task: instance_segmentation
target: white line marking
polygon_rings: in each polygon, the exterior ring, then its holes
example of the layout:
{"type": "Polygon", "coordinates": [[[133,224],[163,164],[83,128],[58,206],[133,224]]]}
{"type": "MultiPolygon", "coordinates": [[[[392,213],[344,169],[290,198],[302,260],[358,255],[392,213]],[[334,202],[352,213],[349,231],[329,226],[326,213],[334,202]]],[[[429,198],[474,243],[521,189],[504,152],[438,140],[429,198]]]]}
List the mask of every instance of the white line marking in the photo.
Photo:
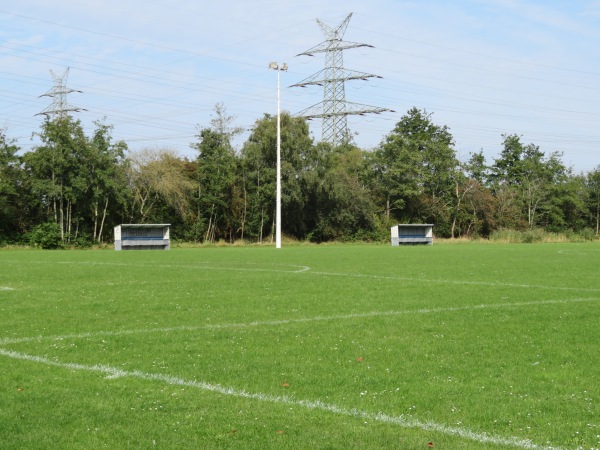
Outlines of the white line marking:
{"type": "Polygon", "coordinates": [[[0,286],[0,291],[14,291],[15,289],[10,287],[2,286],[0,286]]]}
{"type": "MultiPolygon", "coordinates": [[[[230,271],[235,271],[288,273],[301,273],[311,270],[311,268],[303,265],[282,264],[278,267],[289,267],[293,269],[284,269],[257,267],[236,267],[235,264],[241,264],[252,265],[252,263],[231,263],[231,266],[206,265],[200,264],[143,264],[136,263],[136,264],[112,262],[82,261],[59,261],[50,263],[55,264],[75,265],[79,266],[86,265],[91,266],[104,265],[109,266],[142,267],[179,268],[213,270],[230,271]]],[[[33,262],[39,264],[48,264],[51,262],[38,260],[33,262]]]]}
{"type": "Polygon", "coordinates": [[[311,271],[310,275],[335,276],[346,277],[378,279],[396,281],[405,281],[412,282],[417,281],[423,283],[433,283],[442,284],[465,285],[484,286],[493,287],[527,288],[551,290],[574,291],[600,292],[600,288],[570,287],[539,285],[509,283],[476,281],[452,280],[434,279],[424,278],[402,277],[379,275],[358,274],[330,272],[321,272],[311,271]]]}
{"type": "Polygon", "coordinates": [[[56,341],[71,339],[80,339],[107,336],[115,336],[141,334],[162,333],[185,331],[192,331],[216,329],[226,329],[247,328],[265,326],[275,326],[299,323],[303,323],[387,316],[395,316],[413,314],[427,314],[501,308],[512,308],[542,305],[578,303],[600,301],[600,298],[577,298],[575,299],[547,300],[513,303],[483,304],[467,306],[439,308],[424,308],[412,310],[390,311],[375,311],[371,312],[329,316],[319,316],[303,318],[266,321],[258,321],[243,323],[230,323],[156,328],[113,331],[102,331],[63,335],[26,337],[18,338],[6,338],[0,339],[0,345],[6,345],[45,340],[56,341]]]}
{"type": "Polygon", "coordinates": [[[559,447],[542,446],[534,443],[530,440],[516,437],[505,437],[493,435],[483,432],[477,432],[464,428],[435,423],[430,421],[424,422],[411,417],[399,416],[392,416],[381,412],[375,413],[353,409],[349,409],[317,400],[300,400],[287,396],[277,396],[261,393],[252,393],[242,390],[208,383],[202,381],[186,380],[178,377],[162,374],[137,371],[127,371],[105,365],[86,365],[75,363],[65,363],[38,356],[8,350],[0,348],[0,355],[16,359],[29,361],[66,369],[93,372],[105,374],[107,379],[126,377],[131,377],[145,380],[162,382],[171,385],[186,386],[224,395],[280,404],[303,407],[310,410],[319,410],[341,415],[359,418],[365,420],[394,424],[404,428],[414,428],[451,435],[485,444],[501,445],[533,450],[560,450],[559,447]]]}
{"type": "Polygon", "coordinates": [[[426,283],[437,284],[466,285],[492,287],[499,287],[533,289],[584,292],[600,292],[600,288],[573,287],[527,284],[480,281],[454,280],[434,279],[423,277],[406,277],[387,275],[334,272],[318,271],[314,271],[311,267],[302,265],[283,265],[294,269],[286,270],[273,268],[255,267],[230,267],[210,265],[159,264],[135,264],[111,262],[83,262],[67,261],[51,262],[38,260],[30,262],[41,264],[49,264],[86,265],[94,266],[98,265],[119,266],[124,266],[174,268],[187,268],[187,269],[224,271],[282,273],[304,273],[309,275],[375,279],[383,280],[426,283]]]}
{"type": "Polygon", "coordinates": [[[591,252],[599,251],[600,249],[600,248],[596,247],[594,248],[588,247],[583,250],[558,250],[557,252],[558,254],[579,255],[588,255],[590,251],[591,252]]]}

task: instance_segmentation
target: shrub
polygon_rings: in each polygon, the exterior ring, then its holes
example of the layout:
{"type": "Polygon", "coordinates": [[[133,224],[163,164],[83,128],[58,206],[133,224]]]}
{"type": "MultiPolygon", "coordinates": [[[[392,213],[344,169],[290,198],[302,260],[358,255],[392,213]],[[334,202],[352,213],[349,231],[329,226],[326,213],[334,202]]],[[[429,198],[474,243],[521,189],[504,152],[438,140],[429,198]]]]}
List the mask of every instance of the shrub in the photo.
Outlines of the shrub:
{"type": "Polygon", "coordinates": [[[496,241],[508,243],[512,243],[521,242],[520,232],[518,231],[506,228],[502,228],[495,230],[490,234],[490,241],[496,241]]]}
{"type": "Polygon", "coordinates": [[[571,242],[587,242],[595,240],[597,237],[594,230],[590,228],[585,228],[578,231],[571,231],[571,230],[567,232],[567,236],[571,242]]]}
{"type": "Polygon", "coordinates": [[[81,235],[80,235],[76,238],[70,239],[70,245],[71,245],[78,248],[89,248],[92,246],[93,242],[91,236],[84,234],[81,235]]]}
{"type": "Polygon", "coordinates": [[[521,242],[525,243],[529,243],[542,242],[545,240],[545,234],[544,230],[536,228],[532,228],[524,231],[520,233],[521,235],[521,242]]]}
{"type": "Polygon", "coordinates": [[[48,222],[36,226],[31,232],[29,236],[29,241],[32,246],[39,247],[43,249],[57,249],[62,248],[63,244],[61,236],[61,231],[59,225],[53,222],[48,222]]]}

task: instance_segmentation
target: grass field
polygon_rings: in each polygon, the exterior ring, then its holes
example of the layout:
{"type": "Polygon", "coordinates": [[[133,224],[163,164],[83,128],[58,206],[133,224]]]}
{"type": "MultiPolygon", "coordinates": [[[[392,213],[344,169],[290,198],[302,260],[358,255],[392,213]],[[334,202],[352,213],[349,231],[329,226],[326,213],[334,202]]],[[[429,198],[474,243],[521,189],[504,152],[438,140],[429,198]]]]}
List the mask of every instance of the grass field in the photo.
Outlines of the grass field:
{"type": "Polygon", "coordinates": [[[287,448],[486,449],[594,449],[600,447],[600,244],[468,245],[437,245],[421,247],[341,246],[242,247],[179,249],[140,252],[0,250],[0,448],[226,448],[283,449],[287,448]]]}

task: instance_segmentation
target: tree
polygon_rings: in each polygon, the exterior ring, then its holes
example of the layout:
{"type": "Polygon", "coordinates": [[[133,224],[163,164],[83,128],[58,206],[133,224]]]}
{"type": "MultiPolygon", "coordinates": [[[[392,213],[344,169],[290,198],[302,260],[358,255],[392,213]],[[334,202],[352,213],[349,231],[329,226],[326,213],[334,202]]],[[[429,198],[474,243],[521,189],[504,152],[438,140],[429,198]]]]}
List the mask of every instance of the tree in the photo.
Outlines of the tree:
{"type": "Polygon", "coordinates": [[[561,232],[569,230],[576,231],[580,231],[589,225],[589,211],[587,201],[589,193],[586,188],[586,178],[582,175],[574,175],[570,169],[568,169],[559,177],[547,187],[549,200],[544,206],[542,217],[544,220],[539,224],[550,231],[561,232]]]}
{"type": "Polygon", "coordinates": [[[242,223],[243,235],[257,239],[260,243],[268,233],[268,226],[274,213],[276,180],[276,164],[275,151],[271,150],[276,148],[276,137],[273,133],[272,120],[268,114],[263,119],[256,122],[251,134],[242,149],[242,160],[243,186],[245,211],[242,223]]]}
{"type": "Polygon", "coordinates": [[[42,130],[38,135],[43,143],[24,156],[25,167],[32,180],[32,189],[46,210],[47,217],[59,225],[62,243],[69,241],[72,236],[76,236],[80,215],[76,208],[86,189],[86,179],[90,177],[81,161],[85,160],[89,145],[80,122],[68,116],[51,119],[47,118],[42,125],[42,130]]]}
{"type": "Polygon", "coordinates": [[[283,113],[281,117],[281,173],[282,195],[282,232],[302,239],[306,237],[307,230],[306,217],[306,201],[303,189],[303,177],[317,165],[313,140],[310,136],[308,124],[305,118],[293,117],[288,113],[283,113]]]}
{"type": "Polygon", "coordinates": [[[586,179],[588,205],[590,213],[597,237],[600,233],[600,166],[597,166],[594,170],[588,173],[586,179]]]}
{"type": "Polygon", "coordinates": [[[131,221],[139,221],[145,223],[152,218],[163,221],[169,218],[163,216],[158,210],[160,206],[164,205],[168,207],[180,218],[184,218],[188,211],[195,185],[189,178],[186,173],[185,161],[179,158],[174,151],[165,149],[145,149],[138,152],[133,152],[128,155],[127,177],[132,196],[130,208],[131,221]]]}
{"type": "Polygon", "coordinates": [[[463,168],[468,178],[474,180],[478,183],[483,186],[487,185],[487,183],[489,176],[489,167],[487,166],[485,157],[482,150],[477,153],[471,153],[470,158],[463,168]]]}
{"type": "Polygon", "coordinates": [[[190,146],[198,152],[197,162],[197,181],[198,185],[197,198],[196,231],[203,236],[203,240],[212,242],[217,239],[226,238],[231,242],[235,237],[237,225],[241,222],[242,236],[243,232],[244,209],[239,206],[243,203],[238,175],[239,171],[239,160],[232,143],[233,139],[244,130],[232,125],[235,117],[228,114],[225,107],[221,102],[215,106],[215,113],[211,121],[211,128],[200,129],[198,136],[198,142],[190,146]]]}
{"type": "Polygon", "coordinates": [[[543,206],[543,202],[548,198],[547,193],[544,188],[548,185],[553,175],[547,169],[550,167],[545,167],[544,155],[537,146],[530,144],[524,148],[524,154],[521,163],[521,178],[519,186],[521,191],[522,201],[526,210],[526,217],[529,228],[532,228],[537,221],[537,216],[539,211],[543,206]]]}
{"type": "Polygon", "coordinates": [[[491,178],[497,197],[501,195],[505,198],[510,198],[513,205],[520,214],[509,221],[515,224],[524,223],[529,229],[538,226],[543,226],[552,220],[556,223],[564,223],[563,219],[556,216],[557,210],[554,203],[569,177],[569,172],[562,162],[560,153],[554,152],[548,158],[535,144],[522,145],[520,136],[514,135],[503,135],[503,149],[499,158],[495,162],[492,168],[491,178]],[[550,211],[554,211],[552,219],[550,215],[550,211]]]}
{"type": "Polygon", "coordinates": [[[463,203],[466,214],[463,223],[462,221],[461,235],[466,236],[481,236],[488,237],[496,226],[494,219],[494,211],[496,207],[497,201],[488,187],[482,185],[476,180],[469,178],[467,182],[469,187],[465,194],[463,203]]]}
{"type": "Polygon", "coordinates": [[[523,157],[525,150],[523,145],[520,140],[520,136],[515,134],[507,135],[503,134],[503,148],[499,157],[495,161],[491,168],[490,180],[496,185],[505,184],[510,186],[519,184],[522,180],[523,168],[523,157]]]}
{"type": "Polygon", "coordinates": [[[126,145],[122,140],[113,144],[111,133],[112,127],[96,121],[96,129],[90,143],[88,157],[86,161],[87,171],[89,178],[89,206],[92,214],[93,228],[92,240],[101,243],[106,219],[110,212],[109,205],[113,203],[121,208],[126,203],[125,194],[126,181],[125,158],[126,145]]]}
{"type": "Polygon", "coordinates": [[[96,128],[91,139],[87,137],[80,122],[68,116],[51,119],[47,118],[42,125],[39,135],[42,143],[23,157],[24,167],[28,176],[26,183],[33,197],[30,201],[40,212],[40,216],[36,222],[40,223],[51,221],[59,225],[62,243],[101,242],[106,220],[111,212],[118,214],[118,210],[125,204],[125,194],[127,186],[124,167],[124,153],[127,146],[122,142],[113,143],[111,135],[112,127],[101,122],[95,122],[96,128]]]}
{"type": "MultiPolygon", "coordinates": [[[[260,242],[268,235],[274,234],[276,178],[276,166],[277,130],[276,118],[267,114],[255,123],[251,134],[242,149],[242,158],[243,188],[245,203],[245,234],[256,239],[260,242]]],[[[314,164],[313,158],[314,154],[312,140],[309,135],[308,125],[304,119],[292,117],[284,111],[281,115],[281,166],[282,200],[282,232],[300,237],[307,231],[304,222],[304,198],[301,181],[305,171],[310,169],[314,164]]]]}
{"type": "Polygon", "coordinates": [[[311,171],[307,171],[303,179],[306,197],[305,204],[306,215],[304,219],[308,232],[308,237],[313,241],[320,242],[332,240],[348,240],[370,238],[374,238],[376,234],[376,228],[374,204],[369,190],[365,182],[368,167],[366,163],[365,153],[355,146],[348,144],[333,148],[326,144],[321,144],[316,147],[319,153],[318,163],[311,171]]]}
{"type": "Polygon", "coordinates": [[[232,240],[235,223],[233,215],[233,202],[236,180],[236,157],[226,134],[208,128],[201,130],[199,137],[200,142],[193,147],[199,152],[197,159],[199,215],[198,219],[204,224],[204,241],[213,242],[218,238],[228,237],[232,240]]]}
{"type": "Polygon", "coordinates": [[[408,221],[434,220],[439,227],[450,229],[450,217],[447,206],[451,204],[455,185],[454,179],[458,169],[458,163],[453,146],[453,138],[446,126],[435,125],[432,121],[432,115],[413,107],[396,125],[394,129],[385,139],[375,151],[372,158],[374,177],[373,187],[377,195],[385,203],[384,210],[387,219],[393,218],[408,221]]]}
{"type": "Polygon", "coordinates": [[[465,163],[460,165],[461,171],[457,171],[453,174],[454,188],[454,201],[452,207],[452,221],[450,237],[465,236],[488,236],[491,229],[491,215],[495,201],[490,191],[485,184],[488,178],[488,168],[482,151],[472,154],[469,160],[465,163]]]}
{"type": "Polygon", "coordinates": [[[454,188],[453,193],[453,202],[452,221],[450,231],[450,237],[453,238],[457,237],[457,234],[462,223],[468,221],[468,213],[465,207],[465,199],[468,194],[477,187],[478,183],[476,180],[466,177],[463,173],[456,171],[453,177],[454,188]]]}
{"type": "Polygon", "coordinates": [[[21,229],[18,219],[21,214],[20,195],[20,176],[21,172],[20,159],[17,154],[20,149],[10,140],[6,138],[5,130],[0,129],[0,241],[5,237],[16,235],[21,229]]]}

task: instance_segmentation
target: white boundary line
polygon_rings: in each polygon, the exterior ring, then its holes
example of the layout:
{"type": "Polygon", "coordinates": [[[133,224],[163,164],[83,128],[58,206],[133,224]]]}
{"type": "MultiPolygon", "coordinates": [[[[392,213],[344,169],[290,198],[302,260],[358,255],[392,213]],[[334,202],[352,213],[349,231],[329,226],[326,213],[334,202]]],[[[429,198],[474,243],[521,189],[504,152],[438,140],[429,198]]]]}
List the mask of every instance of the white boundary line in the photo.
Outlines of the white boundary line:
{"type": "Polygon", "coordinates": [[[378,279],[396,281],[403,281],[429,283],[443,284],[462,285],[484,286],[491,287],[526,288],[550,290],[569,291],[600,292],[600,288],[570,287],[542,285],[537,285],[510,283],[477,281],[453,280],[434,279],[426,278],[402,277],[379,275],[358,274],[330,272],[321,272],[311,271],[309,274],[325,276],[334,276],[345,277],[378,279]]]}
{"type": "Polygon", "coordinates": [[[103,331],[63,335],[26,337],[18,338],[6,338],[0,339],[0,345],[7,345],[28,342],[50,340],[58,341],[70,339],[80,339],[107,336],[115,336],[141,334],[164,333],[182,331],[192,331],[218,329],[238,329],[265,326],[275,326],[291,324],[364,318],[388,316],[395,316],[413,314],[429,314],[447,312],[454,312],[503,308],[513,308],[531,306],[591,302],[600,301],[600,297],[595,298],[584,298],[553,300],[546,300],[512,303],[484,304],[457,307],[435,308],[424,308],[412,310],[390,311],[378,311],[341,315],[306,317],[308,318],[287,319],[268,321],[258,321],[243,323],[230,323],[156,328],[113,331],[103,331]]]}
{"type": "Polygon", "coordinates": [[[128,371],[104,365],[86,365],[75,363],[65,363],[38,356],[8,350],[0,348],[0,355],[16,359],[34,362],[65,369],[101,373],[108,379],[124,377],[130,377],[153,381],[157,381],[172,385],[191,387],[223,395],[280,404],[302,407],[311,410],[317,410],[373,421],[397,425],[404,428],[415,428],[454,436],[484,444],[500,445],[532,450],[561,450],[560,447],[541,446],[529,440],[516,437],[504,437],[492,435],[484,432],[475,432],[465,428],[450,426],[429,421],[425,422],[409,417],[388,415],[381,412],[375,413],[346,408],[316,400],[300,400],[287,396],[277,396],[261,393],[252,393],[245,391],[213,384],[201,381],[187,380],[169,375],[136,371],[128,371]]]}
{"type": "MultiPolygon", "coordinates": [[[[265,268],[261,267],[233,267],[197,264],[152,264],[136,263],[85,261],[42,261],[30,261],[37,264],[57,264],[83,266],[103,266],[128,267],[169,268],[204,269],[206,270],[227,271],[282,273],[300,273],[312,270],[309,266],[289,264],[278,264],[275,266],[284,267],[289,267],[290,269],[265,268]]],[[[238,262],[234,264],[241,264],[249,266],[254,265],[258,265],[258,263],[238,262]]]]}
{"type": "Polygon", "coordinates": [[[294,268],[289,270],[282,269],[253,267],[231,267],[210,265],[162,264],[133,264],[117,262],[89,262],[61,261],[51,262],[38,260],[30,262],[41,264],[51,264],[84,265],[93,266],[97,265],[118,266],[153,267],[170,268],[199,269],[209,270],[222,271],[256,272],[302,274],[322,276],[376,279],[382,280],[456,285],[517,288],[545,290],[584,292],[600,292],[600,288],[572,287],[526,284],[482,281],[452,280],[434,279],[423,277],[406,277],[387,275],[316,271],[314,271],[310,266],[286,264],[280,266],[294,268]]]}
{"type": "MultiPolygon", "coordinates": [[[[64,363],[54,360],[0,348],[0,355],[17,359],[30,361],[67,369],[104,373],[107,379],[123,377],[134,377],[147,380],[160,381],[173,385],[193,387],[220,394],[257,400],[304,407],[312,410],[320,410],[363,419],[393,424],[406,428],[415,428],[452,435],[482,443],[512,446],[517,448],[541,450],[561,450],[560,447],[541,446],[528,440],[515,437],[501,437],[431,422],[424,422],[405,416],[390,416],[381,412],[374,413],[344,408],[319,401],[297,400],[287,396],[275,396],[259,393],[252,393],[199,381],[187,380],[168,375],[148,373],[139,371],[126,371],[104,365],[85,365],[74,363],[64,363]]],[[[177,331],[191,331],[203,329],[219,329],[285,325],[285,324],[411,314],[421,314],[523,306],[598,301],[600,298],[577,298],[579,299],[537,301],[516,303],[486,304],[458,307],[379,312],[281,320],[274,321],[160,328],[135,330],[105,331],[58,336],[44,336],[0,339],[0,345],[14,344],[33,341],[75,339],[99,336],[110,336],[177,331]]],[[[347,273],[312,271],[309,266],[291,265],[296,270],[211,266],[204,265],[160,264],[156,265],[134,264],[135,266],[150,267],[185,268],[211,270],[289,273],[308,273],[312,275],[378,279],[396,281],[422,282],[442,284],[527,288],[551,290],[599,292],[600,289],[506,283],[496,282],[447,280],[347,273]]],[[[60,261],[56,264],[129,266],[133,264],[108,262],[78,262],[60,261]]],[[[14,288],[0,286],[0,291],[10,291],[14,288]]],[[[49,263],[45,261],[34,261],[43,264],[49,263]]]]}

